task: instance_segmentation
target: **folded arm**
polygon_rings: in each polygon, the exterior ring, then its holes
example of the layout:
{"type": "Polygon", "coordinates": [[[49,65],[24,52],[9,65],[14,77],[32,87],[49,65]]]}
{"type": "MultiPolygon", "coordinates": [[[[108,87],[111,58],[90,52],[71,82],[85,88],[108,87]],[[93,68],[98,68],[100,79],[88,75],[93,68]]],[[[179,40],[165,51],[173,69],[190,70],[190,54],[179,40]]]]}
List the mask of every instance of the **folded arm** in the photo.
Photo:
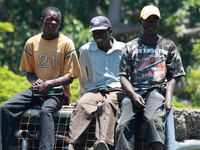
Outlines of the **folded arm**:
{"type": "Polygon", "coordinates": [[[58,78],[45,81],[41,80],[43,79],[38,79],[35,75],[34,73],[27,72],[26,75],[27,80],[33,85],[33,88],[39,88],[39,91],[42,93],[48,93],[51,88],[58,85],[64,85],[71,84],[73,81],[73,77],[65,76],[60,77],[58,78]]]}

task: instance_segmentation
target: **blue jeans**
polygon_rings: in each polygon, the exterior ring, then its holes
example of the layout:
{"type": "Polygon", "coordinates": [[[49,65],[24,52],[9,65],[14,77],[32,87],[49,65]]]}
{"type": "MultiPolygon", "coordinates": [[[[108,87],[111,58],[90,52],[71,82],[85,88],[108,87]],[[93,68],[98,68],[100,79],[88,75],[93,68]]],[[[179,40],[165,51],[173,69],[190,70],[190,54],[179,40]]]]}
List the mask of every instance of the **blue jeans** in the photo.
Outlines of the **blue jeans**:
{"type": "Polygon", "coordinates": [[[26,110],[30,108],[35,105],[41,105],[40,120],[39,142],[39,149],[42,150],[54,150],[55,139],[54,128],[54,122],[52,114],[56,111],[60,109],[64,103],[67,103],[67,97],[63,95],[59,96],[53,96],[43,97],[43,101],[38,97],[34,97],[31,90],[27,88],[27,90],[21,92],[17,94],[8,100],[2,105],[0,107],[0,130],[1,128],[0,137],[0,149],[3,150],[8,150],[12,139],[15,132],[19,124],[21,114],[26,110]]]}
{"type": "Polygon", "coordinates": [[[163,144],[164,146],[165,140],[165,116],[166,112],[164,102],[164,93],[162,90],[158,89],[155,89],[151,90],[145,90],[138,92],[143,98],[147,106],[143,109],[138,109],[138,108],[134,106],[133,102],[129,97],[125,97],[122,102],[121,105],[121,110],[116,131],[115,138],[115,150],[136,150],[138,146],[138,139],[141,125],[143,122],[145,123],[147,140],[148,143],[155,142],[159,142],[163,144]]]}

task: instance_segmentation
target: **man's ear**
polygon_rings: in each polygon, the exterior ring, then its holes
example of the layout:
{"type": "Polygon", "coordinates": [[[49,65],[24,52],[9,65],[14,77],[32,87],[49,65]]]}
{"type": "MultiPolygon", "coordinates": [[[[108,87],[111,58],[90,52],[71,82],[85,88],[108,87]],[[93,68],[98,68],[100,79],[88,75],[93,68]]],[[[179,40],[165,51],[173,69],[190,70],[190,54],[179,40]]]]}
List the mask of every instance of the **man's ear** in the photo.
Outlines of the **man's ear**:
{"type": "Polygon", "coordinates": [[[41,24],[43,24],[43,20],[44,20],[41,16],[40,20],[41,24]]]}
{"type": "Polygon", "coordinates": [[[112,35],[112,29],[110,27],[109,31],[109,35],[112,35]]]}
{"type": "Polygon", "coordinates": [[[139,19],[139,23],[142,24],[142,21],[141,23],[142,19],[140,17],[139,19]]]}

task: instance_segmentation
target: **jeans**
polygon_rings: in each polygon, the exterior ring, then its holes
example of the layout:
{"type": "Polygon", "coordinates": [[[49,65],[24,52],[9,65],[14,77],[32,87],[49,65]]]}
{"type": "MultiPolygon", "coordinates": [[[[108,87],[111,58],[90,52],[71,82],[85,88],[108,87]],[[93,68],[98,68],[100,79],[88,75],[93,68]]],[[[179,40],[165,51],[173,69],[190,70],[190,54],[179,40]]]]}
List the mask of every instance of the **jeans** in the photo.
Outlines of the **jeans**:
{"type": "Polygon", "coordinates": [[[4,103],[4,104],[0,106],[0,130],[1,128],[0,137],[0,149],[3,150],[9,150],[9,146],[13,137],[14,134],[19,124],[20,118],[22,113],[26,110],[30,108],[35,105],[41,105],[40,119],[39,140],[39,149],[42,150],[54,150],[55,137],[54,130],[54,122],[52,114],[61,108],[63,104],[67,102],[67,97],[63,95],[57,96],[50,96],[41,98],[43,99],[42,101],[40,97],[34,97],[31,90],[27,88],[27,90],[21,92],[15,95],[4,103]]]}
{"type": "Polygon", "coordinates": [[[124,98],[121,104],[120,115],[118,121],[117,120],[118,123],[115,136],[115,150],[137,150],[138,144],[138,140],[141,124],[144,122],[146,129],[147,141],[148,143],[155,142],[159,142],[163,144],[165,143],[165,116],[166,112],[165,109],[163,92],[158,89],[155,89],[151,90],[145,90],[138,92],[143,98],[146,104],[146,108],[140,109],[134,106],[133,102],[128,96],[124,98]]]}

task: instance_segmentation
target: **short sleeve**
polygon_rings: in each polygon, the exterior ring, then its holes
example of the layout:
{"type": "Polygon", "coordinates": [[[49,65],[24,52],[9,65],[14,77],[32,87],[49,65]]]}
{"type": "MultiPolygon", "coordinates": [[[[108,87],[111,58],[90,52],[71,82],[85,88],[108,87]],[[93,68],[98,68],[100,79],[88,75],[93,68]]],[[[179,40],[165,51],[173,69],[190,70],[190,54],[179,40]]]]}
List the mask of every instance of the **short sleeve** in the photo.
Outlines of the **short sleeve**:
{"type": "Polygon", "coordinates": [[[174,43],[170,50],[168,55],[166,63],[167,65],[167,76],[171,76],[175,78],[183,76],[185,76],[185,73],[181,58],[180,54],[176,46],[175,45],[174,43]]]}
{"type": "Polygon", "coordinates": [[[129,46],[127,45],[125,45],[122,50],[121,58],[119,68],[119,75],[126,75],[130,76],[131,74],[131,67],[132,69],[131,64],[131,60],[132,62],[130,55],[131,57],[131,55],[128,50],[129,48],[129,46]]]}

